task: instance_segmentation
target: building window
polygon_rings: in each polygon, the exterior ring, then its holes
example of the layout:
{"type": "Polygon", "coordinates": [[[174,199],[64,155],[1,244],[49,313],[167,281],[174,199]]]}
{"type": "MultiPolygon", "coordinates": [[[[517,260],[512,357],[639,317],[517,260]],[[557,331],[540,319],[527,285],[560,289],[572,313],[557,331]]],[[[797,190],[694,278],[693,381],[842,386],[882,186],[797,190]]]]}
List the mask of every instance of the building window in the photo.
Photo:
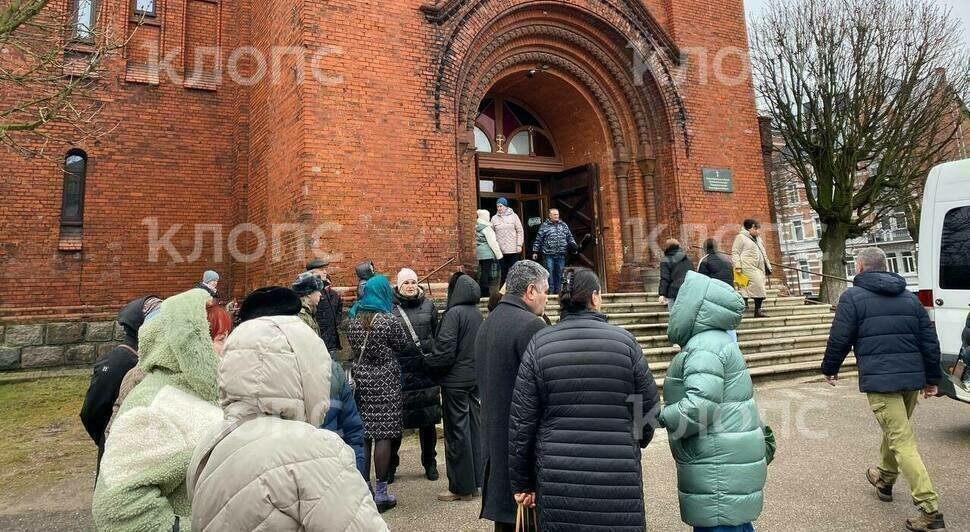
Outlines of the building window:
{"type": "Polygon", "coordinates": [[[140,16],[154,17],[156,15],[155,6],[155,0],[133,0],[133,10],[135,15],[140,16]]]}
{"type": "Polygon", "coordinates": [[[903,270],[904,273],[912,273],[916,271],[916,262],[913,253],[909,251],[906,251],[901,254],[902,258],[903,270]]]}
{"type": "Polygon", "coordinates": [[[855,262],[854,257],[847,257],[845,263],[845,271],[846,277],[854,277],[856,274],[855,262]]]}
{"type": "Polygon", "coordinates": [[[73,39],[86,42],[93,40],[93,36],[95,20],[95,0],[74,0],[73,21],[73,39]]]}
{"type": "Polygon", "coordinates": [[[83,210],[87,157],[84,151],[78,150],[71,150],[65,156],[60,224],[62,234],[80,234],[83,221],[83,210]]]}
{"type": "Polygon", "coordinates": [[[803,259],[799,261],[799,269],[801,270],[800,275],[801,280],[806,281],[811,281],[811,275],[808,261],[803,259]]]}
{"type": "Polygon", "coordinates": [[[804,231],[803,224],[801,220],[795,220],[791,222],[793,231],[793,235],[794,241],[799,242],[804,240],[804,231]]]}
{"type": "Polygon", "coordinates": [[[799,201],[798,191],[797,184],[793,182],[789,182],[787,186],[787,195],[789,204],[797,204],[799,201]]]}
{"type": "Polygon", "coordinates": [[[813,219],[813,226],[816,240],[821,238],[821,230],[822,232],[821,224],[819,219],[816,215],[813,219]]]}
{"type": "Polygon", "coordinates": [[[502,153],[510,155],[556,158],[556,152],[549,132],[545,130],[537,115],[512,101],[499,98],[486,98],[481,102],[475,124],[476,150],[482,152],[502,153]]]}
{"type": "Polygon", "coordinates": [[[475,147],[477,152],[484,152],[488,153],[492,151],[492,146],[488,136],[480,127],[476,126],[474,130],[475,147]]]}
{"type": "Polygon", "coordinates": [[[898,259],[895,253],[888,253],[887,256],[887,265],[888,271],[895,273],[899,273],[899,268],[898,259]]]}
{"type": "Polygon", "coordinates": [[[509,140],[506,151],[510,155],[529,155],[531,151],[530,144],[530,135],[528,130],[518,132],[509,140]]]}

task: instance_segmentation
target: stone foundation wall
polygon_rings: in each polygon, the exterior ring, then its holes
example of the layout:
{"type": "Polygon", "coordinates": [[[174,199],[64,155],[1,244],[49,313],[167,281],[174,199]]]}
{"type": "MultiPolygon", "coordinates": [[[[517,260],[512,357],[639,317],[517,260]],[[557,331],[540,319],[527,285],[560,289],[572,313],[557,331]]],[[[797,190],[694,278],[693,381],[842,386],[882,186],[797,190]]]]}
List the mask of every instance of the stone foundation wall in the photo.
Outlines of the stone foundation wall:
{"type": "Polygon", "coordinates": [[[0,371],[70,366],[89,366],[96,358],[117,346],[124,337],[124,331],[120,324],[112,321],[80,321],[56,323],[0,323],[0,371]]]}

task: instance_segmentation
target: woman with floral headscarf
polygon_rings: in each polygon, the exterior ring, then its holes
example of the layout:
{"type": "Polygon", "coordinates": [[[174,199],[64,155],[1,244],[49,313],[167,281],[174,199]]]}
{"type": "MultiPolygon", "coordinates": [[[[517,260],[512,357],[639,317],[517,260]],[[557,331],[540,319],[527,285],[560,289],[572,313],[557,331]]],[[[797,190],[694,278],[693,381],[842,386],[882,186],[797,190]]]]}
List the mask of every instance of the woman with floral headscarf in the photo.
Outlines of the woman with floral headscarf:
{"type": "Polygon", "coordinates": [[[354,355],[352,371],[356,387],[357,402],[365,433],[365,467],[363,473],[366,480],[370,483],[370,465],[372,449],[376,480],[374,499],[379,511],[383,512],[396,506],[396,499],[388,493],[387,484],[393,440],[401,436],[402,428],[402,397],[401,370],[395,354],[405,348],[409,339],[400,322],[392,314],[393,289],[385,276],[377,275],[366,281],[362,296],[350,310],[347,326],[347,336],[354,355]]]}

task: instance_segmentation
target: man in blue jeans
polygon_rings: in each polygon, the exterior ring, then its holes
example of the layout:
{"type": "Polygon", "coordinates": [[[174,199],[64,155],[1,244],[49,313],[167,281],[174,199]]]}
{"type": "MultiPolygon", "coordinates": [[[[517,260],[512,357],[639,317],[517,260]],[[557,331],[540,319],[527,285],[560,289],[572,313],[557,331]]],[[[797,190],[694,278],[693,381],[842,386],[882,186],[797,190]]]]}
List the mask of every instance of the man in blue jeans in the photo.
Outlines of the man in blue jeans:
{"type": "Polygon", "coordinates": [[[541,226],[533,246],[533,259],[537,260],[540,252],[544,257],[546,269],[550,272],[549,282],[550,292],[558,294],[561,288],[562,275],[565,265],[565,259],[567,251],[578,251],[578,246],[571,231],[566,223],[560,219],[560,212],[556,209],[550,209],[548,218],[541,226]]]}

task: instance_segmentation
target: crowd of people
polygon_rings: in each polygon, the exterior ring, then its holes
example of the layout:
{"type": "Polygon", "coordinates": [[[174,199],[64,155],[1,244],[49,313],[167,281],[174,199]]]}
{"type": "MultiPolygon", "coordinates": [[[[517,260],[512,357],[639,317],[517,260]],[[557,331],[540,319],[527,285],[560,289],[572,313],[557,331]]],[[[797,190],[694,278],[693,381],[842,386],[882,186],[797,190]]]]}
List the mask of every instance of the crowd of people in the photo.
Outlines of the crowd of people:
{"type": "MultiPolygon", "coordinates": [[[[359,265],[356,301],[344,316],[342,298],[331,286],[327,261],[313,259],[288,287],[264,287],[225,308],[218,304],[218,273],[206,272],[197,287],[165,299],[148,295],[128,303],[117,316],[126,334],[122,345],[98,359],[80,417],[99,450],[92,514],[98,530],[387,530],[381,515],[399,503],[392,491],[404,430],[416,431],[425,478],[438,480],[436,424],[443,423],[447,489],[436,497],[443,503],[480,499],[480,517],[494,522],[495,530],[646,530],[641,455],[657,428],[664,428],[677,469],[681,518],[697,532],[749,531],[760,515],[773,440],[760,418],[749,373],[735,335],[750,298],[759,317],[770,267],[755,221],[746,221],[728,261],[709,240],[695,272],[689,256],[674,239],[666,244],[659,295],[670,311],[668,337],[680,349],[666,372],[662,401],[641,346],[630,332],[610,323],[603,311],[602,283],[593,270],[564,266],[565,254],[579,247],[558,213],[551,213],[532,249],[544,255],[547,267],[523,258],[522,222],[501,198],[496,216],[477,212],[478,278],[457,271],[450,277],[444,309],[439,309],[411,269],[402,267],[392,282],[369,261],[359,265]],[[559,296],[559,322],[552,326],[545,312],[550,292],[559,296]],[[334,356],[344,348],[350,355],[349,371],[334,356]],[[491,295],[487,318],[478,305],[491,295]],[[750,280],[739,292],[735,285],[739,275],[750,280]]],[[[906,524],[910,530],[942,530],[939,502],[916,450],[909,421],[919,390],[929,395],[939,379],[939,349],[921,306],[911,303],[876,252],[856,259],[863,272],[840,304],[823,371],[833,383],[850,348],[859,360],[861,384],[885,433],[881,464],[867,473],[881,500],[892,500],[892,484],[900,473],[907,478],[922,512],[906,524]],[[913,350],[903,353],[875,340],[888,328],[912,340],[913,350]]]]}

